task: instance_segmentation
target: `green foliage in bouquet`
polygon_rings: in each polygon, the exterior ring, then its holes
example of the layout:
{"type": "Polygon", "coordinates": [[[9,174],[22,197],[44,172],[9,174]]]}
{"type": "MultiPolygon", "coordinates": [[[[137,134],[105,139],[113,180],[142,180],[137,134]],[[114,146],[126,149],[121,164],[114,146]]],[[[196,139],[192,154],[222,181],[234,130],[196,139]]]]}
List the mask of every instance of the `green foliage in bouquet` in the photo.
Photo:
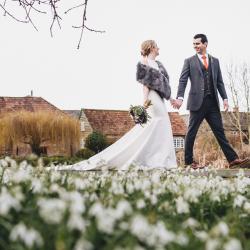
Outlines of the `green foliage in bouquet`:
{"type": "Polygon", "coordinates": [[[96,153],[98,153],[107,147],[108,145],[106,138],[102,133],[95,131],[94,131],[86,138],[85,147],[95,152],[96,153]]]}
{"type": "Polygon", "coordinates": [[[91,150],[88,148],[82,148],[84,149],[80,149],[76,154],[76,156],[82,159],[88,159],[94,155],[95,155],[95,152],[91,150]]]}
{"type": "Polygon", "coordinates": [[[146,110],[146,108],[140,105],[136,106],[131,105],[129,111],[129,112],[133,119],[136,125],[137,124],[141,124],[139,125],[146,124],[148,122],[151,117],[149,115],[146,110]]]}

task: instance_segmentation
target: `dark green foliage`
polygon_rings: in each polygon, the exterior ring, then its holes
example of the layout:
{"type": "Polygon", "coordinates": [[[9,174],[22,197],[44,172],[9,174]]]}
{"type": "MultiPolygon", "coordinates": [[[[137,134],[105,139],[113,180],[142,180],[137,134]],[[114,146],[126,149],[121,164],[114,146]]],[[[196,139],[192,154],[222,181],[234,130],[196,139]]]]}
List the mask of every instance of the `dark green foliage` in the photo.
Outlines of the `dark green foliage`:
{"type": "Polygon", "coordinates": [[[95,152],[96,153],[98,153],[107,147],[108,145],[106,138],[102,133],[96,131],[92,133],[86,138],[85,147],[95,152]]]}
{"type": "Polygon", "coordinates": [[[88,159],[94,155],[95,155],[95,152],[87,148],[82,148],[84,149],[81,149],[76,153],[76,157],[83,159],[88,159]]]}

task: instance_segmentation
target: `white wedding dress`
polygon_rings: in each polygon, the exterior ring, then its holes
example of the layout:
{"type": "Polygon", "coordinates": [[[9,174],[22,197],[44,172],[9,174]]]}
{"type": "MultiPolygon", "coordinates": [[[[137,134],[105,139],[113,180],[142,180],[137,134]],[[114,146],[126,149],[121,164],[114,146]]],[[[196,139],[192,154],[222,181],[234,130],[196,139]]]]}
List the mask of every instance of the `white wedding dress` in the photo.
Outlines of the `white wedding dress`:
{"type": "MultiPolygon", "coordinates": [[[[156,91],[150,89],[148,99],[151,99],[152,104],[147,110],[151,117],[150,121],[142,126],[140,125],[136,125],[128,132],[116,142],[104,150],[90,158],[70,166],[64,166],[54,167],[58,170],[75,170],[79,171],[90,170],[101,170],[105,169],[120,170],[127,170],[131,168],[136,168],[148,170],[156,168],[167,169],[172,169],[177,167],[176,158],[173,141],[172,130],[168,113],[163,99],[158,94],[156,91]]],[[[149,66],[159,69],[156,62],[152,60],[148,60],[149,66]]]]}

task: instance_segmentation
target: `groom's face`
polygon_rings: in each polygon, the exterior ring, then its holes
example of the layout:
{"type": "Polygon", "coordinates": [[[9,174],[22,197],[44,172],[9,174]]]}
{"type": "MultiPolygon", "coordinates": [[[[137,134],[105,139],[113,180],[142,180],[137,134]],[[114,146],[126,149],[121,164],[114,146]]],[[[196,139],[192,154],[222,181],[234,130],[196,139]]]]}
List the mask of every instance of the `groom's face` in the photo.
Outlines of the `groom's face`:
{"type": "Polygon", "coordinates": [[[206,52],[207,44],[206,42],[204,43],[201,42],[201,38],[196,38],[198,39],[194,39],[193,42],[193,46],[196,51],[196,53],[200,54],[204,54],[206,52]]]}

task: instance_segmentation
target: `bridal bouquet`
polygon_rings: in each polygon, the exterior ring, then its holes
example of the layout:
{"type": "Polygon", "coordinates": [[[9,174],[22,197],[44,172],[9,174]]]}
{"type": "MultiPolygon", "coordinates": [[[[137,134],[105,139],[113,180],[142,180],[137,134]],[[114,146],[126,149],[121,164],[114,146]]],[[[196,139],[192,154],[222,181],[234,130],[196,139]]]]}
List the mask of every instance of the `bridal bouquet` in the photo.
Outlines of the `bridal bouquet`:
{"type": "MultiPolygon", "coordinates": [[[[145,124],[147,123],[150,118],[151,118],[147,112],[145,107],[140,105],[136,106],[132,106],[131,104],[129,111],[129,112],[133,119],[136,125],[137,124],[141,124],[139,125],[145,124]]],[[[152,102],[148,103],[147,107],[153,104],[150,103],[152,102]]]]}

